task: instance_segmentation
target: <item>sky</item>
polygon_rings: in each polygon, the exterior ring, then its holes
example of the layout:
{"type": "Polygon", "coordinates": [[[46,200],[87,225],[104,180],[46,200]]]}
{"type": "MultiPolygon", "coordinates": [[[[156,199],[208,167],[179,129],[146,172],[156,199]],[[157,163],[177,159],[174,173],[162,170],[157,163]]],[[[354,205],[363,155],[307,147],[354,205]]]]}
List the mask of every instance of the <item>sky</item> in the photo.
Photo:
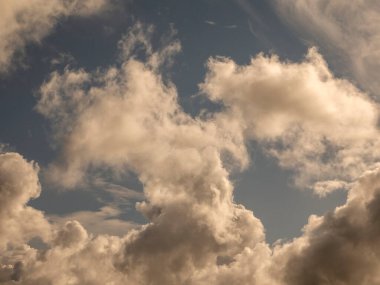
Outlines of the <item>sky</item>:
{"type": "Polygon", "coordinates": [[[194,0],[51,0],[0,1],[0,284],[114,284],[209,284],[308,285],[312,284],[371,285],[380,283],[379,266],[380,161],[379,110],[380,87],[377,78],[380,68],[380,6],[373,0],[335,1],[315,0],[194,0]]]}

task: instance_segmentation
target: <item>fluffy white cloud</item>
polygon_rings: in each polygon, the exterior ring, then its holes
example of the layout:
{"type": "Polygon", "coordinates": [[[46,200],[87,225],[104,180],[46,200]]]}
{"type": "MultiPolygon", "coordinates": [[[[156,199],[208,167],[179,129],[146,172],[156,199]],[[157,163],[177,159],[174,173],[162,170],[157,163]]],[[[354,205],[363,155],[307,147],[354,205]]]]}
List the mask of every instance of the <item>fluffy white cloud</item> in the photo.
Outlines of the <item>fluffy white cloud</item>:
{"type": "Polygon", "coordinates": [[[38,237],[46,241],[50,239],[51,230],[50,225],[44,218],[42,213],[26,205],[29,200],[38,197],[41,191],[37,173],[38,173],[38,166],[33,162],[28,162],[20,155],[16,153],[0,153],[0,194],[1,198],[0,203],[0,250],[2,253],[0,257],[0,282],[4,282],[11,279],[18,280],[20,275],[21,265],[20,260],[25,256],[34,255],[33,250],[28,247],[25,243],[34,237],[38,237]]]}
{"type": "Polygon", "coordinates": [[[318,193],[323,194],[338,188],[349,186],[349,182],[354,179],[379,159],[378,123],[378,106],[346,80],[335,78],[328,68],[327,64],[315,49],[310,49],[305,61],[298,63],[281,62],[277,56],[257,55],[247,66],[239,66],[229,59],[221,58],[211,59],[208,64],[209,72],[201,88],[211,100],[224,104],[226,109],[222,116],[241,121],[238,126],[242,128],[246,137],[257,140],[269,153],[277,158],[281,166],[294,170],[299,174],[295,182],[300,186],[314,187],[318,193]]]}
{"type": "Polygon", "coordinates": [[[0,193],[1,197],[0,204],[0,250],[3,251],[6,247],[21,244],[36,236],[48,239],[50,227],[43,217],[42,213],[26,205],[29,200],[38,197],[40,193],[40,186],[37,174],[38,172],[38,166],[32,162],[28,163],[18,153],[0,153],[0,193]]]}
{"type": "Polygon", "coordinates": [[[367,90],[371,92],[376,96],[380,96],[380,85],[377,76],[380,70],[380,11],[378,2],[375,0],[356,0],[352,1],[336,0],[332,1],[324,0],[273,0],[279,14],[292,27],[299,32],[301,37],[322,47],[330,54],[332,58],[338,59],[336,63],[345,71],[348,69],[357,81],[367,90]]]}
{"type": "Polygon", "coordinates": [[[49,1],[37,0],[20,0],[14,1],[0,0],[0,26],[2,27],[0,31],[0,73],[8,72],[11,67],[12,61],[19,61],[25,47],[29,43],[38,43],[46,36],[50,33],[56,24],[61,18],[69,16],[88,16],[98,12],[105,7],[107,0],[86,0],[82,1],[74,0],[53,0],[49,1]]]}

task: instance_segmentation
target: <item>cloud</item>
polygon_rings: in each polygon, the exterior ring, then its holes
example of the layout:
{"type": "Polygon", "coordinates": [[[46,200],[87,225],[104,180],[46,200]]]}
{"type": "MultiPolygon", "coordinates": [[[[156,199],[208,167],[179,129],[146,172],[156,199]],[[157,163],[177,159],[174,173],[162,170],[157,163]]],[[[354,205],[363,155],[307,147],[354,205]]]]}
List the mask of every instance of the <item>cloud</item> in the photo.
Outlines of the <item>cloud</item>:
{"type": "Polygon", "coordinates": [[[235,0],[236,4],[245,12],[248,17],[247,22],[249,30],[254,37],[262,44],[273,47],[273,44],[267,35],[273,33],[270,28],[265,22],[260,12],[256,8],[254,4],[250,1],[246,0],[235,0]]]}
{"type": "Polygon", "coordinates": [[[24,285],[41,284],[107,284],[124,284],[126,279],[122,273],[116,270],[113,264],[113,257],[121,248],[122,239],[115,237],[103,235],[93,238],[89,237],[85,229],[77,221],[70,221],[57,230],[54,238],[47,249],[39,251],[30,256],[24,255],[22,262],[23,265],[19,283],[24,285]]]}
{"type": "Polygon", "coordinates": [[[311,216],[303,236],[284,246],[277,248],[274,255],[275,259],[271,267],[276,267],[274,271],[281,269],[281,274],[285,284],[348,284],[377,284],[380,280],[378,269],[380,258],[378,248],[380,196],[379,190],[380,176],[379,167],[362,175],[349,194],[346,204],[338,208],[322,217],[311,216]]]}
{"type": "Polygon", "coordinates": [[[50,224],[43,218],[43,213],[31,207],[27,206],[28,201],[39,196],[41,190],[37,175],[39,168],[34,162],[28,162],[20,155],[16,153],[0,153],[0,194],[1,198],[0,203],[0,250],[2,253],[0,257],[0,282],[4,282],[10,280],[18,280],[22,265],[18,262],[25,256],[32,254],[30,249],[25,243],[34,237],[39,237],[47,242],[51,237],[51,233],[50,224]]]}
{"type": "Polygon", "coordinates": [[[122,186],[110,183],[105,183],[106,188],[105,190],[113,196],[116,201],[116,199],[120,202],[127,203],[131,200],[144,200],[144,194],[138,191],[133,190],[122,186]]]}
{"type": "Polygon", "coordinates": [[[51,66],[54,67],[61,65],[62,66],[71,65],[75,63],[76,63],[75,59],[72,55],[68,53],[61,52],[59,53],[58,53],[56,57],[51,59],[50,62],[51,66]]]}
{"type": "Polygon", "coordinates": [[[97,211],[82,211],[71,213],[67,215],[61,216],[49,216],[48,219],[53,223],[60,224],[64,224],[69,221],[77,221],[90,233],[96,235],[104,235],[104,234],[121,237],[127,234],[130,230],[139,226],[138,224],[121,219],[120,216],[123,212],[119,209],[111,206],[105,206],[97,211]]]}
{"type": "Polygon", "coordinates": [[[105,8],[107,3],[106,0],[90,0],[80,1],[76,0],[72,1],[58,0],[47,1],[37,0],[26,0],[14,1],[0,0],[0,26],[3,27],[0,32],[0,73],[8,73],[13,67],[13,63],[19,61],[25,47],[30,43],[38,43],[52,31],[59,20],[68,16],[88,16],[96,13],[105,8]]]}
{"type": "Polygon", "coordinates": [[[143,56],[139,60],[143,60],[146,65],[152,69],[157,71],[158,68],[170,67],[173,62],[173,57],[181,51],[181,45],[179,41],[175,39],[176,31],[173,26],[170,26],[169,32],[161,38],[161,43],[158,47],[152,46],[152,36],[154,32],[154,26],[150,25],[146,25],[140,22],[136,22],[129,30],[127,34],[123,36],[118,45],[120,52],[120,59],[125,62],[132,58],[138,58],[138,55],[143,56]]]}
{"type": "MultiPolygon", "coordinates": [[[[152,28],[137,23],[119,43],[122,63],[96,72],[67,68],[62,72],[53,72],[41,87],[37,110],[51,122],[53,134],[62,156],[45,170],[48,178],[66,188],[74,188],[92,178],[87,174],[95,169],[121,173],[134,172],[143,185],[144,197],[129,189],[113,186],[111,192],[126,199],[137,198],[136,208],[148,219],[149,223],[127,231],[123,237],[89,234],[79,221],[66,221],[66,218],[78,219],[96,233],[96,222],[109,226],[107,232],[121,225],[125,231],[128,225],[118,220],[119,210],[110,205],[95,213],[87,212],[74,213],[69,217],[54,217],[59,225],[49,224],[40,212],[26,206],[27,201],[40,193],[36,166],[15,153],[0,155],[0,189],[7,194],[5,212],[0,214],[8,224],[8,228],[20,228],[3,240],[5,251],[0,260],[0,283],[18,279],[21,284],[190,284],[232,284],[283,285],[306,284],[377,284],[378,254],[377,250],[379,191],[377,105],[349,82],[333,76],[324,60],[315,49],[311,49],[305,60],[299,63],[284,62],[275,56],[257,55],[246,66],[240,66],[226,58],[209,59],[207,76],[200,87],[205,96],[222,105],[221,110],[192,116],[182,111],[175,86],[165,74],[163,66],[179,50],[180,44],[172,40],[158,49],[150,43],[152,28]],[[322,195],[345,186],[349,192],[346,204],[321,217],[311,216],[302,236],[287,243],[279,242],[272,247],[266,243],[264,227],[251,211],[234,202],[230,173],[244,169],[250,163],[246,144],[253,139],[285,167],[295,170],[299,185],[309,185],[322,195]],[[34,248],[26,243],[34,236],[23,219],[47,226],[38,230],[37,236],[44,240],[45,249],[34,248]],[[21,211],[22,217],[15,215],[21,211]]],[[[107,188],[113,184],[99,182],[107,188]]]]}
{"type": "Polygon", "coordinates": [[[324,50],[330,54],[331,58],[338,59],[338,65],[343,70],[350,70],[351,74],[360,85],[375,96],[380,96],[380,86],[377,78],[380,68],[380,12],[378,2],[369,0],[365,1],[357,0],[348,2],[343,0],[331,1],[319,0],[315,1],[311,0],[282,1],[278,0],[274,0],[273,2],[280,16],[294,29],[299,32],[300,36],[324,48],[324,50]]]}
{"type": "Polygon", "coordinates": [[[246,138],[258,141],[268,154],[277,158],[281,166],[296,171],[296,184],[301,187],[316,187],[318,193],[325,193],[346,185],[379,159],[378,144],[378,106],[348,81],[336,78],[329,70],[327,64],[315,48],[311,48],[304,61],[299,63],[283,62],[276,56],[265,56],[261,54],[253,58],[249,64],[241,67],[230,59],[224,58],[210,59],[208,63],[208,73],[204,82],[200,86],[203,92],[212,100],[223,104],[227,109],[219,116],[239,121],[237,125],[241,128],[246,138]],[[337,180],[332,188],[331,180],[337,180]],[[325,191],[320,189],[325,184],[325,191]]]}
{"type": "Polygon", "coordinates": [[[238,25],[234,24],[230,24],[232,25],[228,25],[224,26],[225,28],[230,29],[234,29],[238,28],[238,25]]]}
{"type": "Polygon", "coordinates": [[[25,242],[35,236],[39,236],[48,239],[49,237],[49,225],[44,219],[42,213],[26,205],[29,200],[38,197],[41,190],[37,175],[39,167],[33,162],[28,162],[21,157],[18,153],[2,153],[0,156],[0,193],[1,197],[0,206],[0,250],[4,251],[7,246],[25,242]],[[31,218],[34,223],[29,223],[31,218]]]}
{"type": "MultiPolygon", "coordinates": [[[[259,262],[259,255],[267,255],[263,226],[252,212],[233,202],[233,186],[229,179],[226,167],[242,167],[247,164],[246,150],[241,137],[229,132],[212,115],[209,119],[194,118],[185,113],[178,104],[176,89],[160,72],[167,59],[154,60],[159,54],[169,58],[177,50],[175,42],[157,51],[149,47],[149,28],[138,24],[120,44],[124,60],[120,67],[111,67],[100,72],[88,73],[83,70],[66,70],[62,73],[53,73],[41,88],[41,96],[37,110],[52,121],[56,139],[62,150],[61,160],[51,165],[48,172],[50,178],[66,187],[74,187],[86,181],[86,172],[92,168],[106,168],[117,172],[134,171],[144,187],[145,201],[137,203],[137,208],[150,222],[138,229],[129,231],[126,236],[118,240],[117,251],[105,257],[107,272],[112,272],[112,279],[101,276],[93,284],[106,284],[106,282],[139,284],[197,284],[197,280],[207,279],[208,270],[218,271],[218,266],[225,266],[240,255],[255,255],[252,261],[259,262]],[[144,62],[138,60],[129,52],[142,46],[146,53],[144,62]],[[222,153],[226,158],[226,164],[222,159],[222,153]]],[[[85,236],[77,224],[69,224],[65,230],[58,231],[59,238],[46,255],[43,273],[39,271],[34,261],[24,267],[23,280],[34,284],[46,280],[58,279],[64,274],[72,276],[74,284],[83,284],[92,272],[79,273],[83,266],[99,260],[97,254],[88,249],[95,241],[85,236]],[[50,271],[51,266],[59,261],[65,268],[63,272],[50,271]],[[80,235],[79,240],[70,237],[80,235]],[[66,264],[73,264],[66,269],[66,264]]],[[[78,213],[72,216],[90,224],[97,214],[91,216],[87,213],[78,213]]],[[[97,215],[104,220],[104,211],[97,215]]]]}
{"type": "Polygon", "coordinates": [[[211,26],[215,26],[216,24],[216,22],[209,20],[205,20],[204,23],[211,26]]]}
{"type": "Polygon", "coordinates": [[[2,153],[7,152],[5,151],[9,149],[9,145],[4,143],[1,143],[0,141],[0,153],[2,153]]]}
{"type": "Polygon", "coordinates": [[[138,23],[120,45],[123,58],[127,58],[119,68],[113,67],[94,74],[88,73],[83,70],[66,70],[61,74],[54,72],[41,88],[41,97],[35,109],[52,121],[57,143],[64,141],[62,148],[64,158],[60,163],[52,165],[50,169],[50,177],[54,180],[59,181],[67,187],[74,186],[84,178],[83,173],[91,165],[111,168],[120,171],[131,170],[138,174],[143,182],[158,174],[164,180],[180,179],[185,172],[188,176],[202,175],[201,170],[208,167],[208,161],[202,161],[203,156],[218,156],[219,150],[229,153],[236,163],[243,165],[247,163],[246,150],[241,146],[242,138],[229,136],[228,131],[222,130],[212,119],[205,121],[190,116],[183,112],[177,101],[177,93],[174,84],[166,84],[160,73],[160,68],[172,54],[178,51],[176,41],[154,53],[148,39],[151,33],[150,28],[142,27],[138,23]],[[131,52],[142,45],[147,55],[146,64],[130,56],[131,52]],[[158,62],[155,58],[162,58],[158,62]],[[235,144],[240,140],[240,145],[235,144]]]}
{"type": "MultiPolygon", "coordinates": [[[[110,196],[112,203],[118,207],[131,205],[131,203],[138,201],[143,201],[145,198],[144,193],[140,190],[135,190],[125,186],[110,182],[107,181],[100,175],[94,178],[91,178],[91,187],[95,187],[95,188],[103,191],[103,192],[109,194],[106,196],[110,196]]],[[[129,175],[123,179],[127,180],[132,177],[129,175]]],[[[107,179],[120,179],[120,177],[113,177],[107,179]]],[[[105,200],[101,197],[98,197],[98,200],[105,200]]],[[[140,186],[135,186],[138,187],[140,186]]]]}
{"type": "MultiPolygon", "coordinates": [[[[78,221],[70,221],[58,226],[49,223],[41,212],[27,205],[28,201],[39,196],[41,190],[37,175],[39,167],[33,162],[28,162],[20,155],[16,153],[2,153],[0,157],[0,193],[1,197],[0,208],[0,247],[1,251],[0,262],[0,284],[14,284],[15,280],[23,284],[87,284],[106,284],[109,280],[113,281],[117,280],[117,275],[112,264],[112,256],[119,252],[122,240],[118,237],[100,236],[92,238],[78,221]],[[34,237],[42,240],[43,248],[35,248],[27,245],[34,237]],[[96,272],[102,272],[101,276],[96,272]]],[[[112,216],[116,213],[109,209],[104,209],[101,213],[94,216],[95,220],[112,216]]],[[[84,222],[95,221],[82,212],[78,218],[83,218],[84,222]]],[[[119,226],[125,226],[125,223],[120,223],[119,226]]],[[[115,226],[111,220],[110,225],[115,226]]]]}

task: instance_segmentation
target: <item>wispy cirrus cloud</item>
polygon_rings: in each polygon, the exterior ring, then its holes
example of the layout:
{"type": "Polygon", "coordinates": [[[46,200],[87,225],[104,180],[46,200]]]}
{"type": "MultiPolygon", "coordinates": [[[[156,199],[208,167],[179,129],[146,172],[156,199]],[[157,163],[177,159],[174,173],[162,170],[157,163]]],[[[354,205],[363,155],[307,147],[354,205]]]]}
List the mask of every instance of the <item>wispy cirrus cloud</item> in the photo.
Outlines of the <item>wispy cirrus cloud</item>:
{"type": "Polygon", "coordinates": [[[302,0],[290,1],[274,0],[273,3],[282,19],[294,29],[298,32],[300,36],[314,45],[318,45],[333,58],[336,59],[336,65],[342,73],[349,73],[362,87],[375,96],[379,96],[380,92],[380,86],[377,78],[380,68],[380,10],[377,1],[348,1],[302,0]]]}

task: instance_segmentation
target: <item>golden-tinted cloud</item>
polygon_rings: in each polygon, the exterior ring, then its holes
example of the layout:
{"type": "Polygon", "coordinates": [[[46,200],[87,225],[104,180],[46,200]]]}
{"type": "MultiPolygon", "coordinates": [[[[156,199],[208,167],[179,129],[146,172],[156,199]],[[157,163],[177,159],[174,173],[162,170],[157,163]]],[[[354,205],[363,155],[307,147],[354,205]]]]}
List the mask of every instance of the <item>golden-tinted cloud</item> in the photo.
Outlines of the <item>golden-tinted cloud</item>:
{"type": "Polygon", "coordinates": [[[107,0],[88,0],[80,1],[54,0],[50,1],[34,0],[24,0],[16,1],[0,0],[0,26],[2,27],[0,31],[0,73],[8,73],[12,68],[13,63],[19,63],[20,59],[27,44],[34,43],[38,43],[52,31],[59,20],[68,16],[88,16],[96,13],[105,8],[107,0]]]}
{"type": "MultiPolygon", "coordinates": [[[[5,193],[5,211],[0,213],[0,220],[8,222],[0,238],[4,250],[0,262],[0,282],[7,284],[17,280],[21,284],[166,284],[216,284],[299,285],[314,284],[375,284],[380,280],[377,271],[379,260],[377,249],[379,193],[377,105],[350,83],[333,76],[326,63],[315,49],[311,49],[304,61],[297,63],[284,62],[274,56],[257,55],[246,66],[240,66],[226,58],[209,59],[207,77],[199,87],[205,96],[222,105],[221,110],[194,116],[185,113],[179,104],[176,86],[162,73],[162,68],[181,47],[174,39],[156,50],[150,43],[151,28],[138,23],[120,43],[122,63],[93,73],[79,69],[53,72],[41,87],[37,110],[51,122],[53,135],[62,156],[45,171],[47,179],[66,188],[72,188],[88,182],[90,169],[106,169],[117,173],[133,171],[144,187],[144,201],[137,202],[136,207],[150,222],[130,230],[122,237],[90,234],[77,220],[49,224],[40,211],[26,206],[28,199],[38,196],[39,188],[36,165],[15,153],[5,153],[0,156],[0,190],[5,193]],[[299,185],[314,187],[321,196],[342,186],[348,190],[348,199],[344,205],[321,217],[311,216],[302,236],[286,243],[266,244],[263,224],[252,212],[233,200],[234,188],[230,178],[231,172],[243,169],[250,163],[246,144],[253,139],[278,160],[280,165],[296,171],[299,185]],[[43,241],[43,248],[32,247],[26,243],[35,235],[43,241]],[[133,53],[139,46],[145,53],[144,60],[137,59],[133,53]],[[27,223],[23,220],[33,220],[33,228],[27,223]]],[[[81,212],[71,216],[90,226],[96,221],[104,221],[117,215],[117,210],[107,207],[96,213],[81,212]]]]}
{"type": "Polygon", "coordinates": [[[272,0],[279,14],[283,19],[287,23],[298,32],[299,36],[314,45],[318,45],[324,49],[336,63],[344,74],[350,73],[358,83],[365,89],[376,97],[380,95],[380,84],[377,78],[380,68],[380,10],[377,0],[357,0],[348,2],[343,0],[327,1],[329,0],[272,0]]]}

